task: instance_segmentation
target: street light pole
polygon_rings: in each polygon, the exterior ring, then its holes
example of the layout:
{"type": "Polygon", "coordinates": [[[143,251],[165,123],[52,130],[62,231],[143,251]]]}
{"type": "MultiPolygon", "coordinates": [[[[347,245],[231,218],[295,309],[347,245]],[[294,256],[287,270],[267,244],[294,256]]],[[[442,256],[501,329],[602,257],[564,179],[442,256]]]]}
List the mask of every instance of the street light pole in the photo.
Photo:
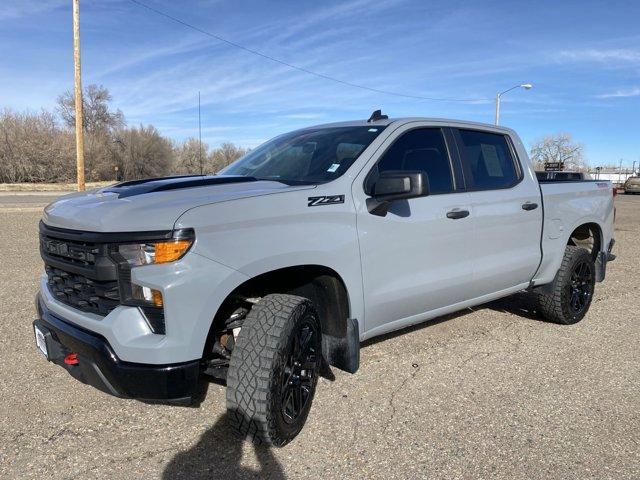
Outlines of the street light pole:
{"type": "Polygon", "coordinates": [[[500,115],[500,104],[502,95],[508,92],[517,88],[522,88],[528,90],[534,86],[531,84],[519,84],[521,85],[516,85],[504,91],[497,94],[496,97],[495,121],[495,125],[499,125],[500,115]]]}

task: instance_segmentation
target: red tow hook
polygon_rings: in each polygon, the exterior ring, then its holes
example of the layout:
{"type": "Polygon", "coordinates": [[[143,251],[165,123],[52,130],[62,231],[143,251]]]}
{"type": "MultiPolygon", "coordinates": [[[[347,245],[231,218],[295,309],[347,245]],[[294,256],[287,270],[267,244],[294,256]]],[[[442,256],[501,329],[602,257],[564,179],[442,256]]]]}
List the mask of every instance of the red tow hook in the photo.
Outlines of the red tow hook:
{"type": "Polygon", "coordinates": [[[79,361],[77,357],[78,353],[71,353],[67,355],[66,355],[64,359],[64,363],[68,365],[76,365],[80,362],[79,361]]]}

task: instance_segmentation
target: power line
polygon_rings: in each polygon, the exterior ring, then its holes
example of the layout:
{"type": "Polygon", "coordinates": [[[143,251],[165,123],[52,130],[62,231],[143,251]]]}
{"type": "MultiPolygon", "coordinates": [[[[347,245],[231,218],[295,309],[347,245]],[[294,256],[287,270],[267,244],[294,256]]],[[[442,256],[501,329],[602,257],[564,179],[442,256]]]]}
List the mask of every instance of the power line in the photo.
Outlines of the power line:
{"type": "Polygon", "coordinates": [[[405,94],[366,86],[343,80],[290,63],[284,61],[227,39],[219,35],[210,32],[137,0],[129,0],[133,3],[183,26],[189,28],[233,47],[263,58],[295,70],[343,85],[386,95],[412,99],[434,101],[450,102],[471,103],[490,100],[485,98],[469,98],[465,99],[438,97],[433,97],[405,94]]]}

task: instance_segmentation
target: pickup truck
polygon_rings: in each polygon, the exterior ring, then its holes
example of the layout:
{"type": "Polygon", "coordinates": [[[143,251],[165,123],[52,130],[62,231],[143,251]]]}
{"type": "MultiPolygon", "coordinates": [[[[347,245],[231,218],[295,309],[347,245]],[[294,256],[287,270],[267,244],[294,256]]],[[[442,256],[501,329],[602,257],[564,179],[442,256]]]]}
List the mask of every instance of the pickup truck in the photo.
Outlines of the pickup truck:
{"type": "Polygon", "coordinates": [[[575,324],[585,316],[592,300],[595,282],[603,281],[613,245],[614,198],[609,181],[538,181],[519,135],[507,128],[471,122],[422,118],[389,119],[377,111],[367,120],[321,125],[288,133],[270,140],[215,175],[169,177],[130,181],[87,192],[67,195],[46,207],[39,227],[40,252],[45,264],[37,297],[36,344],[48,360],[65,368],[74,378],[118,397],[198,407],[211,383],[226,385],[226,402],[234,425],[243,436],[280,447],[296,437],[307,419],[319,376],[331,376],[330,366],[353,373],[359,369],[361,341],[525,290],[538,297],[540,316],[560,324],[575,324]]]}

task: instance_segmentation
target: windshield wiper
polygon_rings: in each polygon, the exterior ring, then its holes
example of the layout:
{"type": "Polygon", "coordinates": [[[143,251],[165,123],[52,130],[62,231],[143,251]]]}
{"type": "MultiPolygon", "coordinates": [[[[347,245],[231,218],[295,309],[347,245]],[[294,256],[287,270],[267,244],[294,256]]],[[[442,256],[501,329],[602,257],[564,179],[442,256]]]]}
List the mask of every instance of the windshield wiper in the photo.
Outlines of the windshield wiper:
{"type": "Polygon", "coordinates": [[[291,186],[298,185],[316,185],[320,182],[307,181],[305,180],[283,179],[275,176],[273,177],[253,177],[260,181],[273,181],[291,186]]]}

